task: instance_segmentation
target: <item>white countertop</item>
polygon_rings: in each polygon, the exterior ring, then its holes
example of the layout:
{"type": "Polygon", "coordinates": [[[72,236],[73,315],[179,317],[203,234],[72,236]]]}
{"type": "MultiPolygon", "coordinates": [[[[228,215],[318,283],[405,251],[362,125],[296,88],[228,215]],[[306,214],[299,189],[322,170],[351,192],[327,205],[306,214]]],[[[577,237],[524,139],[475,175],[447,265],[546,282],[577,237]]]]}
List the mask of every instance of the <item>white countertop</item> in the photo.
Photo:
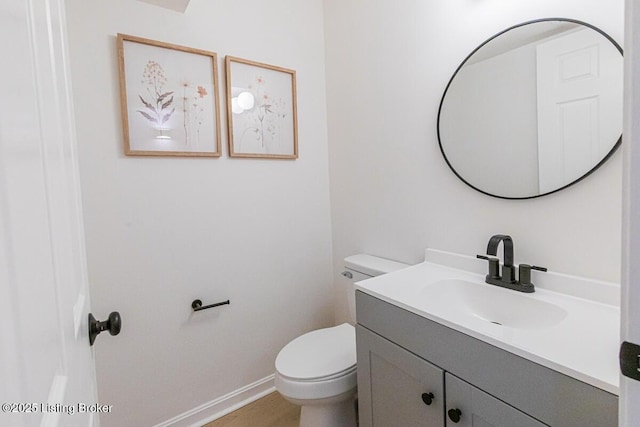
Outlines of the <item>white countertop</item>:
{"type": "MultiPolygon", "coordinates": [[[[536,293],[526,294],[484,283],[484,275],[430,262],[425,262],[405,269],[356,283],[356,289],[421,316],[547,367],[614,394],[619,395],[619,380],[618,357],[620,321],[620,308],[597,300],[577,297],[536,286],[536,293]],[[508,301],[524,302],[521,307],[551,304],[562,308],[562,319],[549,326],[549,319],[543,319],[537,324],[535,319],[522,327],[513,327],[494,324],[457,306],[456,300],[441,295],[449,292],[434,292],[435,287],[448,283],[451,278],[482,287],[492,287],[485,290],[493,297],[504,298],[508,301]],[[533,301],[516,299],[522,297],[533,301]],[[517,293],[517,297],[509,293],[517,293]]],[[[483,288],[478,288],[477,294],[483,295],[483,288]]],[[[589,280],[585,279],[585,289],[589,287],[589,280]]],[[[534,275],[534,283],[542,276],[534,275]]],[[[555,273],[541,273],[549,276],[555,273]]],[[[548,280],[559,280],[555,277],[548,280]]],[[[580,279],[572,276],[572,280],[580,279]]]]}

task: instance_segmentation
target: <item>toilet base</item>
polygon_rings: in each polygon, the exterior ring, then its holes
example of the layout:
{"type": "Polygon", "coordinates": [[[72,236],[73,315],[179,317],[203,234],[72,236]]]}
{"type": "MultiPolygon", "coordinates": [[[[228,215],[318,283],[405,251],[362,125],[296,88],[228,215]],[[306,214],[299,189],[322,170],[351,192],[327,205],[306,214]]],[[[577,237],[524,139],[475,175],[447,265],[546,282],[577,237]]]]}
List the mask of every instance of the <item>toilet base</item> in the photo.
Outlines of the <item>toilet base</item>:
{"type": "Polygon", "coordinates": [[[323,406],[303,406],[301,410],[300,427],[356,427],[355,401],[347,401],[342,403],[323,406]]]}
{"type": "Polygon", "coordinates": [[[357,419],[355,407],[355,399],[356,395],[355,390],[330,398],[313,400],[301,400],[284,396],[283,397],[293,403],[301,405],[300,427],[357,427],[357,419]]]}

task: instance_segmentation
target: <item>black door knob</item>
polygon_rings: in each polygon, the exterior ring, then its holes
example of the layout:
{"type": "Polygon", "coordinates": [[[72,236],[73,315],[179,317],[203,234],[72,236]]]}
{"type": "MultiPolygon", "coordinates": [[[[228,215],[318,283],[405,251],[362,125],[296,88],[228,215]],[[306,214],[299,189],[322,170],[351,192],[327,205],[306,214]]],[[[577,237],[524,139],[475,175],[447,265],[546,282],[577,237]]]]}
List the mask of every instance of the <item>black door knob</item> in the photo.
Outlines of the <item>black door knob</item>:
{"type": "Polygon", "coordinates": [[[433,401],[434,397],[434,394],[432,393],[424,393],[421,395],[423,402],[427,405],[431,405],[433,401]]]}
{"type": "Polygon", "coordinates": [[[121,315],[117,312],[112,312],[106,321],[97,321],[93,315],[89,312],[88,319],[88,324],[90,345],[92,346],[98,334],[104,331],[108,330],[112,336],[118,335],[121,329],[121,315]]]}
{"type": "Polygon", "coordinates": [[[458,423],[460,421],[462,413],[461,414],[461,410],[456,408],[457,409],[450,409],[448,412],[449,419],[454,423],[458,423]]]}

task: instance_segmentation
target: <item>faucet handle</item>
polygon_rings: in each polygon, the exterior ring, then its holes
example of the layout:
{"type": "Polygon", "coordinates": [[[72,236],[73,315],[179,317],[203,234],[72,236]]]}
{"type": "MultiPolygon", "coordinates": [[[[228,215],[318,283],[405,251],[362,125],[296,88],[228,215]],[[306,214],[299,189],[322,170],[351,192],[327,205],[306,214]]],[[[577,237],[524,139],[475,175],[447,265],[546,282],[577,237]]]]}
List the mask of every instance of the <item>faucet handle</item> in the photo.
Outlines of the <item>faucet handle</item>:
{"type": "Polygon", "coordinates": [[[489,263],[489,274],[486,276],[494,279],[500,279],[499,270],[499,258],[491,256],[481,255],[477,255],[475,256],[479,259],[487,260],[489,263]]]}
{"type": "Polygon", "coordinates": [[[531,270],[535,270],[545,272],[548,270],[544,267],[534,266],[526,264],[519,264],[518,270],[519,270],[518,280],[521,285],[527,285],[531,284],[531,270]]]}

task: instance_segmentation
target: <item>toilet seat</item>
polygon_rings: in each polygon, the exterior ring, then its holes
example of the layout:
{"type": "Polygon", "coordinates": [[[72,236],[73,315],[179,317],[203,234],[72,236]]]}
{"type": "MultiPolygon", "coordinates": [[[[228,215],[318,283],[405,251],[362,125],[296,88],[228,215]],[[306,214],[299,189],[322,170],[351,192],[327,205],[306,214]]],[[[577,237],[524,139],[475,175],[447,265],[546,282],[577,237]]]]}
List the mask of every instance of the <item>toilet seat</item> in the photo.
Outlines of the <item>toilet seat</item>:
{"type": "Polygon", "coordinates": [[[335,327],[322,329],[310,332],[295,339],[282,349],[276,359],[276,375],[275,379],[276,387],[281,394],[292,399],[300,400],[332,398],[350,392],[355,392],[357,384],[355,328],[347,323],[335,327]]]}
{"type": "Polygon", "coordinates": [[[293,340],[282,349],[278,355],[275,362],[276,371],[282,376],[299,381],[317,381],[326,380],[347,375],[356,369],[356,351],[355,328],[347,322],[334,327],[316,330],[305,334],[293,340]]]}
{"type": "Polygon", "coordinates": [[[292,377],[289,377],[278,372],[278,375],[291,381],[303,382],[308,383],[312,383],[326,381],[335,379],[347,376],[357,371],[357,366],[352,367],[336,373],[332,375],[325,376],[325,377],[309,379],[304,379],[292,377]]]}

